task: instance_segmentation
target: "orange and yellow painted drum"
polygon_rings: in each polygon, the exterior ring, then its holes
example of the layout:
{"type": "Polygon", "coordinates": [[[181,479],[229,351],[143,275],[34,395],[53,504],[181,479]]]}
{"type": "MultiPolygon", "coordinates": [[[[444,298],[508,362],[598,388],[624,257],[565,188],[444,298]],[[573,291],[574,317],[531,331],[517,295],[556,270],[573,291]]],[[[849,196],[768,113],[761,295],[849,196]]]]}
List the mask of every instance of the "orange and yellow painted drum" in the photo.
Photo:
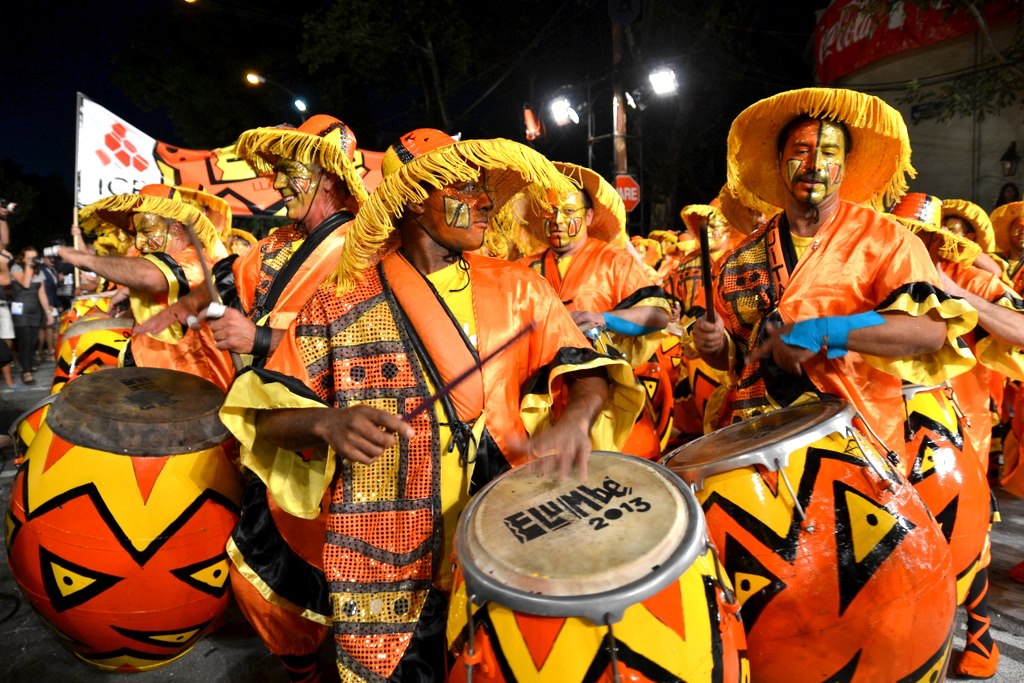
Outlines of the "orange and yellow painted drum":
{"type": "Polygon", "coordinates": [[[70,307],[61,314],[57,327],[58,343],[69,327],[80,320],[110,317],[111,302],[114,291],[109,291],[95,294],[76,296],[70,307]]]}
{"type": "Polygon", "coordinates": [[[69,326],[59,341],[55,370],[51,386],[51,393],[58,393],[66,383],[77,377],[102,369],[107,369],[119,366],[119,357],[130,340],[134,323],[131,318],[113,318],[103,315],[80,320],[69,326]]]}
{"type": "Polygon", "coordinates": [[[667,445],[672,434],[675,401],[674,390],[680,376],[683,358],[681,340],[677,334],[663,334],[660,345],[651,359],[633,369],[637,379],[645,389],[653,427],[659,443],[659,455],[667,445]]]}
{"type": "Polygon", "coordinates": [[[12,421],[10,434],[15,448],[15,464],[20,465],[26,456],[30,445],[35,436],[42,427],[51,403],[55,400],[56,396],[52,394],[38,401],[12,421]]]}
{"type": "Polygon", "coordinates": [[[696,488],[712,538],[739,598],[746,631],[751,678],[758,683],[828,681],[932,681],[942,679],[950,649],[956,604],[956,590],[949,547],[919,496],[887,459],[881,456],[854,427],[855,412],[844,401],[824,401],[784,409],[729,426],[680,447],[664,458],[667,466],[696,488]]]}
{"type": "Polygon", "coordinates": [[[981,561],[991,520],[991,501],[986,472],[979,458],[965,450],[965,437],[957,410],[946,388],[910,385],[904,387],[906,451],[909,457],[901,464],[901,470],[933,515],[950,547],[954,571],[957,579],[957,604],[962,604],[975,575],[982,566],[981,561]]]}
{"type": "Polygon", "coordinates": [[[82,377],[61,391],[30,447],[29,456],[14,478],[6,520],[6,543],[11,572],[27,599],[77,657],[99,668],[114,671],[142,671],[161,666],[185,654],[220,617],[229,604],[228,563],[225,544],[236,521],[242,483],[228,452],[232,443],[216,415],[224,396],[214,384],[195,376],[169,370],[145,368],[121,368],[82,377]]]}
{"type": "Polygon", "coordinates": [[[657,464],[619,453],[593,452],[585,481],[560,481],[537,461],[507,472],[476,495],[462,515],[456,535],[458,565],[448,618],[448,640],[455,659],[449,680],[572,683],[578,681],[749,681],[744,635],[733,593],[707,537],[700,506],[686,484],[657,464]]]}

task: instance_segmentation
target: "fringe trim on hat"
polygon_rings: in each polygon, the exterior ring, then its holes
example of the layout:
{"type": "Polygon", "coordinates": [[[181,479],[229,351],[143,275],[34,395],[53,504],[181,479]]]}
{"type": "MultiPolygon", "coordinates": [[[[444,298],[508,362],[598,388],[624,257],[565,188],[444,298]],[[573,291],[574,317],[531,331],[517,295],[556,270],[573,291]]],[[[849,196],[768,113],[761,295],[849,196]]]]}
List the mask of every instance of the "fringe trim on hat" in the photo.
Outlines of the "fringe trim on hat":
{"type": "MultiPolygon", "coordinates": [[[[404,213],[406,203],[421,203],[428,197],[428,191],[423,185],[439,189],[452,184],[478,179],[479,169],[514,172],[523,178],[516,192],[526,183],[549,187],[561,194],[571,192],[576,189],[570,180],[557,170],[547,158],[522,144],[503,139],[482,139],[461,141],[432,151],[415,158],[383,179],[360,210],[347,234],[333,279],[339,295],[350,290],[360,274],[375,263],[382,253],[395,228],[394,221],[404,213]]],[[[492,200],[499,211],[515,192],[509,192],[492,200]]],[[[496,194],[503,191],[500,181],[496,185],[496,194]]]]}
{"type": "Polygon", "coordinates": [[[941,240],[937,250],[938,255],[948,261],[968,265],[972,265],[977,258],[983,251],[980,245],[966,238],[956,235],[941,227],[936,227],[928,223],[887,213],[886,216],[917,235],[930,247],[932,240],[941,240]]]}
{"type": "Polygon", "coordinates": [[[205,250],[209,251],[222,243],[219,235],[212,222],[195,206],[176,200],[132,194],[133,195],[117,195],[101,199],[81,209],[79,216],[79,223],[84,233],[92,237],[105,222],[123,230],[130,235],[135,235],[136,231],[131,222],[131,216],[140,213],[151,213],[192,226],[205,250]]]}
{"type": "Polygon", "coordinates": [[[350,192],[361,206],[369,196],[361,176],[346,151],[338,145],[327,143],[326,139],[307,133],[289,129],[269,128],[258,128],[243,132],[235,144],[236,153],[247,161],[259,175],[269,175],[273,173],[277,159],[282,157],[306,164],[315,164],[342,179],[350,192]]]}
{"type": "Polygon", "coordinates": [[[967,200],[953,199],[944,199],[942,203],[942,221],[949,216],[958,216],[969,222],[975,230],[976,241],[984,253],[993,253],[996,249],[995,231],[993,224],[988,215],[981,207],[967,200]]]}
{"type": "MultiPolygon", "coordinates": [[[[807,88],[802,90],[783,93],[766,99],[752,106],[758,107],[757,115],[768,117],[791,115],[790,118],[804,114],[814,118],[822,118],[840,122],[852,129],[863,129],[900,142],[900,150],[895,171],[885,183],[880,180],[880,189],[866,202],[879,211],[894,204],[909,188],[908,178],[916,177],[916,171],[910,163],[911,150],[907,128],[901,114],[878,98],[854,90],[827,88],[807,88]]],[[[757,206],[765,202],[752,194],[742,185],[734,185],[733,189],[742,203],[748,206],[757,206]]],[[[738,159],[728,158],[729,178],[741,178],[738,159]]],[[[853,153],[858,153],[858,148],[855,143],[853,153]]]]}

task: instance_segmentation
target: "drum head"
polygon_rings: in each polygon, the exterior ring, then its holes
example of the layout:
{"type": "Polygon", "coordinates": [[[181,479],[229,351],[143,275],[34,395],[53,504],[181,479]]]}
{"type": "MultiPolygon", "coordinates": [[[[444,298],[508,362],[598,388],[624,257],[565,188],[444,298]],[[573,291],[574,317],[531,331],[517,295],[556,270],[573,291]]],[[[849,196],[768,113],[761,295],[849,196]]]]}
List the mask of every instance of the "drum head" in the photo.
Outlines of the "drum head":
{"type": "Polygon", "coordinates": [[[62,336],[66,340],[89,332],[116,329],[126,329],[130,330],[134,325],[134,321],[130,318],[118,318],[106,316],[102,317],[79,320],[71,324],[65,331],[62,336]]]}
{"type": "Polygon", "coordinates": [[[52,431],[69,443],[107,452],[144,456],[175,455],[199,451],[223,443],[229,434],[217,416],[225,395],[212,382],[191,374],[159,368],[112,368],[82,376],[66,385],[57,395],[45,421],[52,431]]]}
{"type": "Polygon", "coordinates": [[[544,474],[538,461],[513,469],[488,485],[468,505],[459,522],[456,544],[469,595],[477,602],[493,600],[518,611],[546,616],[581,616],[599,624],[620,618],[625,608],[652,595],[677,579],[705,547],[705,522],[695,496],[682,481],[657,464],[620,453],[595,452],[590,456],[587,481],[559,480],[557,474],[544,474]]]}
{"type": "Polygon", "coordinates": [[[789,454],[851,424],[854,413],[851,403],[841,400],[825,400],[786,408],[730,425],[681,446],[663,457],[662,463],[686,481],[700,487],[704,477],[756,464],[774,471],[788,464],[789,454]]]}

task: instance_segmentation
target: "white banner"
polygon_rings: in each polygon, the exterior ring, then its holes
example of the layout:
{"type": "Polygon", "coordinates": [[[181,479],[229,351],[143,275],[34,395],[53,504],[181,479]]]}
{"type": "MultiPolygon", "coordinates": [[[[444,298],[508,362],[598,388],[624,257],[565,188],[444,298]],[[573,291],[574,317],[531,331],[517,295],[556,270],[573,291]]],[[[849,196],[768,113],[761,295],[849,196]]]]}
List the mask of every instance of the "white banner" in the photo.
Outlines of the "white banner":
{"type": "Polygon", "coordinates": [[[78,92],[78,125],[76,139],[76,200],[78,209],[106,196],[137,193],[144,185],[163,182],[154,154],[156,140],[78,92]]]}

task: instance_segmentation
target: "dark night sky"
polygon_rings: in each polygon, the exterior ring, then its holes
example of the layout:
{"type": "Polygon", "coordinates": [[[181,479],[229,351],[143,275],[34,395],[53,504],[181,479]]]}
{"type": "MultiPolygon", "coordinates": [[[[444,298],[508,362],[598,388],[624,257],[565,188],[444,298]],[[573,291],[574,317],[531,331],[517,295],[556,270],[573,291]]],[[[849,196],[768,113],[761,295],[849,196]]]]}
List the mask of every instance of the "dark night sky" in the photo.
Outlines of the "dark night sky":
{"type": "MultiPolygon", "coordinates": [[[[152,35],[154,40],[176,38],[161,34],[159,26],[141,25],[138,19],[146,8],[169,7],[180,0],[143,0],[115,3],[42,1],[19,4],[18,12],[6,12],[4,38],[7,65],[0,80],[4,96],[4,113],[0,120],[0,160],[9,159],[29,173],[60,176],[72,188],[76,118],[76,90],[158,139],[188,147],[188,141],[177,139],[171,122],[160,111],[147,113],[122,94],[111,78],[112,55],[125,35],[152,35]]],[[[797,31],[806,31],[808,37],[814,23],[814,11],[828,5],[826,0],[779,3],[778,13],[798,19],[789,20],[797,31]]],[[[258,50],[260,45],[249,36],[239,44],[238,50],[258,50]]],[[[521,131],[507,131],[506,137],[521,137],[521,131]]],[[[278,3],[280,10],[286,13],[287,7],[278,3]]],[[[215,4],[216,0],[199,0],[215,4]]]]}

